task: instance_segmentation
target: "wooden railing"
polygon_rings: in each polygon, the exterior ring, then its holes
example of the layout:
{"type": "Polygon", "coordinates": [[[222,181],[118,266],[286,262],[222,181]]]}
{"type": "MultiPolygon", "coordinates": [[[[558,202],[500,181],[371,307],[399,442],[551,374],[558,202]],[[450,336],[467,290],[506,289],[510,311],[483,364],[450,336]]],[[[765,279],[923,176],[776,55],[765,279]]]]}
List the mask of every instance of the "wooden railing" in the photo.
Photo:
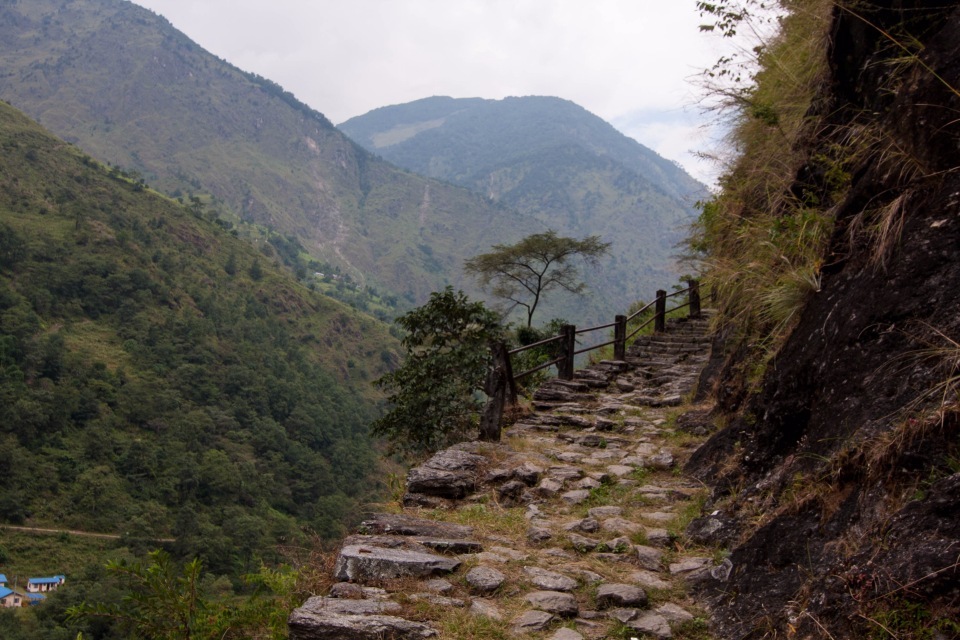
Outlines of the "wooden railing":
{"type": "Polygon", "coordinates": [[[699,282],[691,279],[687,288],[669,294],[659,289],[654,300],[628,316],[616,315],[614,322],[578,330],[574,325],[563,325],[559,334],[534,343],[510,350],[502,343],[493,347],[493,359],[485,390],[490,399],[481,421],[481,440],[499,440],[499,423],[505,405],[517,403],[517,380],[552,366],[557,366],[558,378],[565,380],[573,380],[576,356],[601,348],[614,345],[614,360],[624,360],[627,343],[652,322],[654,333],[664,332],[667,314],[689,307],[689,318],[698,318],[702,315],[699,282]],[[553,343],[559,343],[559,353],[558,357],[521,372],[514,374],[511,357],[517,354],[553,343]],[[613,339],[581,349],[576,350],[577,336],[613,328],[614,334],[613,339]],[[654,312],[651,317],[627,333],[628,324],[653,306],[654,312]],[[667,299],[687,294],[687,301],[667,310],[667,299]]]}

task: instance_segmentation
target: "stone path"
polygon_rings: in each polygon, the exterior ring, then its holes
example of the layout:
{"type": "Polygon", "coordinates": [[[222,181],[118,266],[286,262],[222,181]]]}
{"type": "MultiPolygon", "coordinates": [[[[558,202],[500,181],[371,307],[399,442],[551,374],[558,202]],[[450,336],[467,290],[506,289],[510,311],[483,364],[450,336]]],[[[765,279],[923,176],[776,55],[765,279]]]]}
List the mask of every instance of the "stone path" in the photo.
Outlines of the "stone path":
{"type": "Polygon", "coordinates": [[[334,570],[338,582],[326,596],[314,596],[289,616],[290,636],[293,640],[316,638],[494,638],[531,636],[560,640],[613,637],[708,638],[705,612],[686,596],[686,584],[705,573],[725,570],[702,550],[698,553],[681,535],[687,522],[698,514],[705,490],[679,475],[679,464],[699,442],[673,426],[684,396],[690,393],[710,353],[706,320],[669,321],[667,333],[642,337],[629,349],[626,361],[606,361],[578,372],[575,381],[549,381],[534,394],[533,411],[506,430],[503,444],[465,443],[440,452],[408,474],[402,512],[375,514],[344,542],[334,570]]]}

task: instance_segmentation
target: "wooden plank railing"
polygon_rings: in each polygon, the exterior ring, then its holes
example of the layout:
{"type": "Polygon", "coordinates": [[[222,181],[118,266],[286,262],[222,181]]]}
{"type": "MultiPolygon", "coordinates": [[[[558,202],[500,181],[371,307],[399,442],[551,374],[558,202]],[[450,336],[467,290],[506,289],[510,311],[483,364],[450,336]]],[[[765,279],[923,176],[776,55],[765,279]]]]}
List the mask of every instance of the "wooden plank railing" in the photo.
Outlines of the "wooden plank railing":
{"type": "Polygon", "coordinates": [[[510,350],[501,344],[493,347],[492,362],[487,383],[487,391],[490,401],[481,421],[481,438],[487,440],[499,440],[499,423],[503,406],[517,404],[517,380],[552,366],[557,366],[558,378],[565,380],[573,380],[576,356],[605,347],[614,345],[614,360],[624,360],[627,343],[652,322],[654,334],[665,331],[667,314],[689,307],[689,318],[699,318],[701,314],[699,281],[691,280],[687,288],[668,294],[662,290],[657,290],[655,299],[628,316],[616,315],[614,322],[578,330],[574,325],[562,325],[560,334],[537,342],[510,350]],[[553,343],[559,343],[559,356],[519,373],[513,373],[511,357],[517,354],[553,343]],[[614,332],[613,339],[578,350],[575,345],[577,336],[613,328],[614,332]],[[628,334],[627,330],[629,323],[653,307],[654,314],[628,334]],[[687,301],[667,310],[667,300],[682,295],[687,295],[687,301]],[[505,393],[507,397],[497,397],[498,393],[505,393]]]}

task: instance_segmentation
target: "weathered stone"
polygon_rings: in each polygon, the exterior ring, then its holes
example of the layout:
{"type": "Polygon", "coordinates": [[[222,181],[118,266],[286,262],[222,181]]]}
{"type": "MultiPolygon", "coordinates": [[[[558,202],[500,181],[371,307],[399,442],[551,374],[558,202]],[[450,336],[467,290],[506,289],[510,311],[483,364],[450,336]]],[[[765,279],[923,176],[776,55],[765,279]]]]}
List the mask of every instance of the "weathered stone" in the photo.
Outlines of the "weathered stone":
{"type": "Polygon", "coordinates": [[[735,520],[721,515],[712,515],[692,520],[688,526],[685,533],[691,540],[699,544],[715,546],[717,545],[724,546],[728,545],[737,535],[735,520]]]}
{"type": "Polygon", "coordinates": [[[502,613],[493,601],[482,598],[473,598],[470,608],[470,613],[474,615],[482,616],[499,621],[503,619],[502,613]]]}
{"type": "Polygon", "coordinates": [[[531,527],[527,533],[527,540],[534,544],[541,544],[551,539],[553,535],[551,531],[545,528],[539,527],[531,527]]]}
{"type": "Polygon", "coordinates": [[[627,538],[622,536],[610,540],[605,543],[606,548],[613,553],[625,553],[633,548],[631,541],[627,538]]]}
{"type": "Polygon", "coordinates": [[[454,589],[454,585],[448,580],[441,578],[437,578],[426,581],[424,584],[424,588],[432,592],[440,594],[448,594],[454,589]]]}
{"type": "Polygon", "coordinates": [[[589,517],[581,520],[568,523],[563,526],[564,530],[569,531],[578,531],[586,533],[592,533],[598,531],[600,528],[600,524],[594,519],[589,517]]]}
{"type": "Polygon", "coordinates": [[[626,465],[617,464],[613,465],[609,465],[606,469],[610,474],[616,477],[622,477],[630,474],[634,471],[634,467],[626,465]]]}
{"type": "Polygon", "coordinates": [[[642,587],[648,589],[666,589],[671,587],[670,583],[661,579],[654,572],[646,570],[639,570],[630,574],[629,579],[642,587]]]}
{"type": "Polygon", "coordinates": [[[626,623],[628,627],[660,639],[665,640],[672,638],[672,633],[668,621],[660,614],[649,612],[641,614],[636,618],[626,623]]]}
{"type": "Polygon", "coordinates": [[[577,588],[578,584],[576,580],[558,573],[547,570],[537,567],[528,566],[523,569],[525,574],[533,585],[542,590],[567,592],[572,591],[577,588]]]}
{"type": "Polygon", "coordinates": [[[618,426],[616,422],[607,418],[602,417],[598,416],[595,421],[594,426],[597,430],[602,432],[611,431],[615,430],[618,426]]]}
{"type": "Polygon", "coordinates": [[[575,598],[571,594],[562,592],[545,590],[543,591],[536,591],[526,594],[524,599],[537,609],[551,613],[563,617],[573,617],[577,615],[579,607],[575,598]]]}
{"type": "Polygon", "coordinates": [[[583,640],[583,636],[575,630],[564,627],[562,627],[549,637],[549,640],[583,640]]]}
{"type": "Polygon", "coordinates": [[[625,378],[617,378],[616,383],[615,383],[617,387],[620,391],[625,393],[635,391],[636,387],[633,383],[625,378]]]}
{"type": "Polygon", "coordinates": [[[646,528],[646,535],[647,541],[651,544],[662,546],[668,545],[671,541],[671,537],[669,533],[666,529],[658,528],[646,528]]]}
{"type": "Polygon", "coordinates": [[[476,489],[476,476],[479,466],[486,461],[484,457],[453,449],[447,449],[437,453],[423,464],[410,470],[407,476],[407,491],[412,494],[420,494],[451,499],[461,499],[476,489]]]}
{"type": "Polygon", "coordinates": [[[557,454],[556,459],[562,462],[573,463],[579,463],[585,456],[585,454],[574,452],[569,451],[565,451],[557,454]]]}
{"type": "Polygon", "coordinates": [[[461,564],[457,559],[432,554],[367,546],[352,545],[342,548],[335,566],[334,573],[337,579],[343,581],[361,582],[376,581],[407,576],[422,577],[453,572],[461,564]]]}
{"type": "Polygon", "coordinates": [[[590,497],[590,491],[583,489],[576,489],[578,490],[569,491],[561,495],[561,499],[568,504],[575,505],[582,503],[590,497]]]}
{"type": "Polygon", "coordinates": [[[558,494],[562,490],[563,486],[562,481],[550,477],[546,477],[540,481],[539,485],[534,490],[539,496],[546,498],[550,498],[558,494]]]}
{"type": "Polygon", "coordinates": [[[347,599],[315,596],[308,599],[301,607],[305,611],[318,614],[323,613],[358,615],[385,614],[398,612],[401,608],[396,602],[381,600],[355,599],[347,599]]]}
{"type": "Polygon", "coordinates": [[[669,470],[674,466],[675,462],[674,456],[668,452],[662,452],[647,458],[645,467],[646,465],[653,469],[658,470],[669,470]]]}
{"type": "Polygon", "coordinates": [[[613,619],[625,624],[632,620],[636,619],[639,614],[638,610],[634,608],[614,608],[607,612],[609,618],[613,619]]]}
{"type": "Polygon", "coordinates": [[[493,592],[500,588],[506,579],[505,575],[499,571],[493,568],[480,566],[474,568],[467,572],[465,579],[470,586],[473,592],[481,594],[488,594],[493,592]]]}
{"type": "Polygon", "coordinates": [[[580,552],[585,552],[594,551],[600,543],[599,541],[583,536],[576,534],[571,534],[567,537],[575,549],[580,552]]]}
{"type": "Polygon", "coordinates": [[[635,545],[635,549],[639,566],[644,569],[652,571],[662,571],[662,564],[663,552],[655,548],[643,545],[635,545]]]}
{"type": "Polygon", "coordinates": [[[535,486],[543,473],[543,469],[530,463],[525,462],[513,469],[513,477],[528,486],[535,486]]]}
{"type": "Polygon", "coordinates": [[[601,523],[602,530],[620,533],[633,533],[642,529],[642,525],[630,521],[620,517],[606,518],[601,523]]]}
{"type": "Polygon", "coordinates": [[[526,484],[518,480],[510,480],[497,488],[497,495],[499,500],[502,505],[507,507],[514,506],[522,502],[524,493],[527,488],[526,484]]]}
{"type": "Polygon", "coordinates": [[[602,483],[592,477],[585,477],[580,480],[576,482],[574,486],[578,489],[586,490],[590,490],[600,488],[602,485],[602,483]]]}
{"type": "MultiPolygon", "coordinates": [[[[527,553],[514,549],[501,546],[492,546],[490,550],[493,552],[515,561],[521,561],[525,560],[530,556],[527,553]]],[[[510,540],[506,540],[506,542],[510,542],[510,540]]]]}
{"type": "Polygon", "coordinates": [[[364,596],[363,589],[360,585],[346,582],[340,582],[333,584],[330,590],[329,597],[333,598],[352,599],[362,599],[364,596]]]}
{"type": "Polygon", "coordinates": [[[599,552],[593,555],[596,559],[608,562],[621,563],[627,563],[632,561],[632,555],[624,553],[603,552],[599,552]]]}
{"type": "Polygon", "coordinates": [[[713,562],[710,558],[702,557],[688,557],[669,565],[669,570],[671,574],[676,575],[687,574],[708,569],[712,566],[713,562]]]}
{"type": "Polygon", "coordinates": [[[597,606],[602,609],[617,607],[625,607],[642,608],[646,606],[648,601],[646,593],[640,588],[632,585],[612,583],[600,585],[597,591],[596,598],[597,606]]]}
{"type": "Polygon", "coordinates": [[[418,536],[413,539],[424,546],[438,552],[456,554],[479,553],[482,549],[482,545],[478,541],[472,540],[453,539],[427,538],[418,536]]]}
{"type": "Polygon", "coordinates": [[[512,620],[512,631],[519,634],[533,632],[537,632],[545,630],[550,624],[554,620],[555,616],[545,611],[527,611],[512,620]]]}
{"type": "Polygon", "coordinates": [[[594,518],[599,518],[615,516],[621,516],[623,511],[621,507],[613,506],[601,506],[592,508],[588,511],[588,515],[594,518]]]}
{"type": "Polygon", "coordinates": [[[544,555],[558,558],[566,560],[574,560],[575,556],[567,551],[560,548],[555,547],[546,549],[542,552],[544,555]]]}
{"type": "Polygon", "coordinates": [[[494,485],[503,483],[512,478],[512,470],[501,468],[489,469],[483,479],[484,483],[494,485]]]}
{"type": "Polygon", "coordinates": [[[546,473],[551,478],[562,481],[580,479],[584,473],[577,467],[566,465],[551,466],[546,473]]]}
{"type": "Polygon", "coordinates": [[[386,637],[396,640],[416,640],[437,637],[437,631],[424,624],[410,621],[398,617],[383,615],[355,615],[326,612],[316,613],[300,608],[293,611],[288,618],[289,640],[381,640],[386,637]]]}
{"type": "Polygon", "coordinates": [[[673,603],[666,603],[658,607],[657,607],[655,611],[666,619],[669,623],[678,624],[694,619],[693,615],[681,607],[673,603]]]}
{"type": "Polygon", "coordinates": [[[576,571],[576,572],[580,577],[583,581],[589,584],[594,584],[599,583],[604,581],[604,577],[601,575],[589,570],[581,569],[576,571]]]}

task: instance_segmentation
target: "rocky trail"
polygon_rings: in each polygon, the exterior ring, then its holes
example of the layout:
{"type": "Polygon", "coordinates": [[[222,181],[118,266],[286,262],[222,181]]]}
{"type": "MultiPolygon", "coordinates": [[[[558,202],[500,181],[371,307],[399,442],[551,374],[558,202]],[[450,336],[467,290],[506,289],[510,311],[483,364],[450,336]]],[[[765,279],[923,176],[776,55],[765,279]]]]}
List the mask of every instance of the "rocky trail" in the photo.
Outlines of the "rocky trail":
{"type": "Polygon", "coordinates": [[[551,380],[534,393],[533,410],[505,431],[503,443],[463,443],[440,452],[408,473],[402,511],[372,515],[343,543],[334,570],[336,582],[327,595],[312,597],[289,617],[290,637],[296,640],[319,638],[354,639],[395,638],[493,638],[532,637],[566,640],[585,638],[709,638],[706,612],[687,595],[689,583],[708,573],[722,580],[730,562],[684,538],[685,525],[699,514],[707,490],[679,473],[683,462],[705,433],[680,415],[710,352],[706,319],[671,320],[665,333],[638,338],[623,361],[605,361],[578,372],[574,381],[551,380]]]}

